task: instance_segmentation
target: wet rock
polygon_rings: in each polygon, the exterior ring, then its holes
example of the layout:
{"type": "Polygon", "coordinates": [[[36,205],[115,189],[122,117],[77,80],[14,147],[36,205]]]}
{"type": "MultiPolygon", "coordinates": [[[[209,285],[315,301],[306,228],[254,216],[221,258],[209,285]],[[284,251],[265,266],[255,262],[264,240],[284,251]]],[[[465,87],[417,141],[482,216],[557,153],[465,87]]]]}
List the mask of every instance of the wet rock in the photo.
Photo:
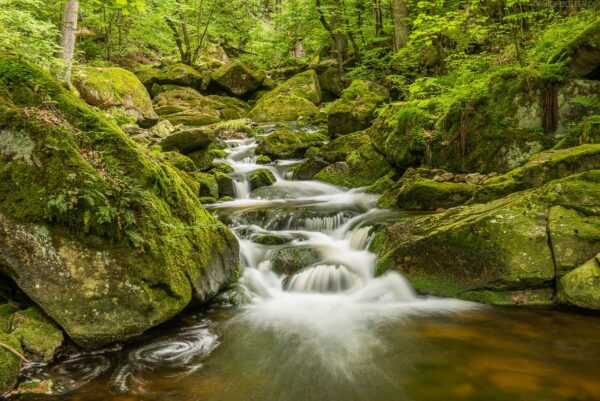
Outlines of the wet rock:
{"type": "Polygon", "coordinates": [[[200,173],[198,172],[193,174],[194,179],[199,183],[199,196],[202,197],[214,198],[215,199],[219,198],[219,188],[217,180],[213,174],[205,173],[200,173]]]}
{"type": "Polygon", "coordinates": [[[180,170],[187,172],[192,172],[196,170],[196,166],[192,160],[188,157],[177,152],[164,152],[160,154],[160,155],[163,160],[167,161],[180,170]]]}
{"type": "Polygon", "coordinates": [[[145,87],[134,74],[121,68],[100,68],[89,67],[76,70],[73,78],[73,82],[82,97],[87,103],[105,110],[123,108],[126,114],[134,118],[141,127],[152,127],[158,120],[158,116],[154,111],[150,97],[145,87]]]}
{"type": "Polygon", "coordinates": [[[319,158],[311,158],[299,165],[294,167],[292,171],[292,176],[294,180],[312,180],[317,173],[327,167],[330,164],[319,158]]]}
{"type": "Polygon", "coordinates": [[[252,241],[258,244],[263,245],[281,245],[289,243],[293,241],[294,237],[290,235],[280,234],[267,233],[263,234],[254,235],[251,237],[252,241]]]}
{"type": "Polygon", "coordinates": [[[231,197],[235,197],[234,184],[232,179],[229,174],[218,171],[217,170],[214,174],[218,187],[219,196],[222,197],[228,196],[231,197]]]}
{"type": "Polygon", "coordinates": [[[256,170],[251,173],[249,178],[252,190],[253,190],[274,184],[276,182],[276,178],[274,174],[270,170],[265,168],[261,168],[256,170]]]}
{"type": "Polygon", "coordinates": [[[154,84],[159,85],[166,85],[187,87],[199,90],[205,89],[210,78],[203,75],[192,67],[182,63],[178,63],[161,68],[157,68],[152,66],[146,66],[139,69],[136,73],[140,79],[147,88],[151,88],[154,84]]]}
{"type": "Polygon", "coordinates": [[[273,267],[273,271],[274,271],[280,274],[290,275],[295,273],[318,262],[320,258],[318,252],[310,248],[295,247],[291,248],[285,248],[275,251],[271,260],[273,267]]]}
{"type": "Polygon", "coordinates": [[[234,60],[224,65],[215,71],[211,77],[213,82],[221,88],[225,90],[233,96],[244,97],[249,95],[260,87],[266,77],[264,73],[245,61],[239,60],[234,60]]]}

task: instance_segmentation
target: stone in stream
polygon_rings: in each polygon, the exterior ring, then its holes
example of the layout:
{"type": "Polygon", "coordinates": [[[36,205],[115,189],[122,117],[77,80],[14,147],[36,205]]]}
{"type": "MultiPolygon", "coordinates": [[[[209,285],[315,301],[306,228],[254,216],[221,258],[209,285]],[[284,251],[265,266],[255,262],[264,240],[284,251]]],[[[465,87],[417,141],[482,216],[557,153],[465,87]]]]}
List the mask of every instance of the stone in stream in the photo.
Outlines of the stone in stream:
{"type": "Polygon", "coordinates": [[[254,171],[250,173],[249,182],[250,180],[251,190],[253,190],[274,184],[276,182],[276,178],[272,171],[266,168],[262,168],[254,171]]]}
{"type": "Polygon", "coordinates": [[[328,139],[324,134],[317,132],[294,131],[285,129],[280,129],[259,139],[258,145],[255,152],[260,155],[265,155],[273,159],[288,159],[301,158],[310,147],[316,146],[320,146],[328,139]]]}
{"type": "Polygon", "coordinates": [[[317,251],[311,248],[295,247],[278,249],[271,258],[272,265],[274,271],[280,274],[291,275],[301,270],[318,262],[320,257],[317,251]]]}
{"type": "Polygon", "coordinates": [[[203,303],[238,273],[238,243],[230,230],[203,208],[198,198],[199,185],[192,177],[162,161],[130,140],[118,126],[95,112],[40,69],[16,58],[0,58],[0,71],[15,71],[15,80],[0,82],[0,90],[4,95],[0,105],[0,129],[2,139],[0,149],[0,272],[8,277],[80,346],[94,348],[116,341],[124,341],[174,317],[194,299],[203,303]],[[51,96],[54,111],[69,125],[61,126],[49,121],[47,115],[30,106],[47,101],[46,96],[51,96]]]}
{"type": "Polygon", "coordinates": [[[23,347],[36,360],[44,362],[49,362],[53,360],[56,351],[63,344],[63,333],[56,327],[55,323],[51,321],[36,307],[32,307],[26,310],[16,312],[12,317],[11,322],[11,334],[20,340],[23,347]]]}
{"type": "Polygon", "coordinates": [[[215,171],[214,176],[218,186],[219,197],[234,197],[235,195],[234,184],[233,180],[229,174],[219,171],[215,171]]]}

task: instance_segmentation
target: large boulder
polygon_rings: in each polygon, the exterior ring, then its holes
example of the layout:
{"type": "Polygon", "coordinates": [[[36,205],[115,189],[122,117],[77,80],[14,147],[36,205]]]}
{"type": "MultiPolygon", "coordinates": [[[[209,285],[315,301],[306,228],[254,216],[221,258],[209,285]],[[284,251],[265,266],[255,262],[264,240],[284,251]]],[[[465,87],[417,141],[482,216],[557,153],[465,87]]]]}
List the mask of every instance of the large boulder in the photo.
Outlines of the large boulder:
{"type": "MultiPolygon", "coordinates": [[[[593,170],[548,183],[540,188],[516,193],[488,203],[452,209],[444,213],[399,223],[381,231],[374,243],[379,253],[377,267],[379,273],[389,269],[402,271],[418,290],[432,294],[457,297],[498,304],[535,303],[552,304],[556,283],[561,282],[563,294],[574,293],[580,286],[593,281],[588,267],[577,273],[578,267],[600,252],[598,205],[600,205],[600,170],[593,170]]],[[[566,301],[568,294],[558,301],[596,310],[597,304],[582,296],[574,295],[566,301]]],[[[593,287],[587,287],[587,294],[595,291],[593,287]]]]}
{"type": "Polygon", "coordinates": [[[376,182],[377,180],[386,175],[392,170],[392,165],[386,160],[384,156],[377,151],[370,142],[353,151],[348,155],[345,161],[337,162],[319,171],[314,177],[314,179],[340,186],[353,188],[369,186],[376,182]]]}
{"type": "Polygon", "coordinates": [[[190,128],[177,131],[163,139],[157,144],[165,151],[176,151],[184,155],[186,155],[202,149],[206,149],[213,141],[214,137],[213,133],[209,130],[201,128],[190,128]]]}
{"type": "Polygon", "coordinates": [[[551,59],[552,62],[562,62],[566,61],[567,66],[573,75],[595,79],[600,78],[600,22],[596,19],[579,33],[570,41],[560,48],[556,54],[551,59]]]}
{"type": "Polygon", "coordinates": [[[202,90],[206,89],[210,80],[210,75],[204,75],[192,67],[182,63],[177,63],[159,68],[152,66],[145,66],[136,71],[137,75],[145,86],[150,90],[155,85],[172,85],[193,88],[193,89],[202,90]]]}
{"type": "Polygon", "coordinates": [[[249,179],[251,187],[251,190],[253,190],[267,186],[273,185],[276,181],[276,178],[272,171],[266,168],[261,168],[254,171],[250,173],[249,179]]]}
{"type": "Polygon", "coordinates": [[[76,70],[73,78],[73,82],[82,97],[87,103],[105,110],[117,108],[123,108],[126,114],[135,118],[138,124],[143,127],[150,127],[158,121],[158,116],[154,111],[150,97],[145,87],[133,73],[121,68],[99,68],[89,67],[76,70]]]}
{"type": "Polygon", "coordinates": [[[330,135],[343,135],[363,130],[370,126],[375,117],[374,113],[377,107],[389,97],[384,88],[377,88],[374,84],[359,80],[354,80],[350,86],[342,92],[341,98],[332,103],[329,107],[328,118],[328,127],[330,135]]]}
{"type": "Polygon", "coordinates": [[[42,71],[22,61],[9,58],[0,60],[0,71],[11,71],[11,78],[0,80],[0,129],[2,140],[0,147],[0,273],[6,275],[78,344],[84,347],[97,347],[115,341],[125,340],[175,316],[193,300],[206,301],[238,271],[238,244],[232,233],[203,208],[198,197],[198,184],[191,176],[164,163],[128,137],[116,124],[90,109],[42,71]],[[52,117],[45,111],[36,109],[49,98],[53,101],[52,117]]]}
{"type": "Polygon", "coordinates": [[[273,132],[259,139],[259,143],[255,153],[261,155],[265,155],[273,159],[290,159],[303,157],[307,149],[314,146],[320,146],[327,140],[326,136],[319,132],[292,131],[292,130],[281,129],[273,132]]]}
{"type": "Polygon", "coordinates": [[[313,70],[308,70],[291,78],[283,83],[273,90],[262,96],[256,105],[249,113],[248,117],[257,122],[295,121],[301,118],[306,119],[311,119],[317,116],[319,109],[315,106],[320,104],[322,100],[322,96],[318,78],[316,74],[313,70]]]}
{"type": "Polygon", "coordinates": [[[265,79],[266,75],[246,61],[238,60],[234,60],[224,65],[211,74],[212,82],[225,91],[230,94],[237,97],[246,97],[251,94],[259,88],[265,79]]]}
{"type": "Polygon", "coordinates": [[[600,287],[598,284],[600,281],[600,253],[579,267],[571,271],[561,278],[558,284],[558,299],[562,303],[579,307],[600,310],[600,287]]]}
{"type": "Polygon", "coordinates": [[[156,111],[163,118],[175,125],[181,124],[188,126],[202,126],[214,124],[222,120],[234,120],[243,118],[247,115],[248,106],[243,101],[236,99],[218,96],[204,96],[192,88],[178,87],[173,87],[169,90],[161,93],[155,97],[156,111]]]}

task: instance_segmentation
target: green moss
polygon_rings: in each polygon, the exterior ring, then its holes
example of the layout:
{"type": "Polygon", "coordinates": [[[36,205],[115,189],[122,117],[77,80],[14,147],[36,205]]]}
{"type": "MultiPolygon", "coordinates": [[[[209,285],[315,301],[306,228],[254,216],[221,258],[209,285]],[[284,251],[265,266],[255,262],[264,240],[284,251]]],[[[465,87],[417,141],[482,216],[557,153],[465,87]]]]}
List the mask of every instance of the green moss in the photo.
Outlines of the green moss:
{"type": "Polygon", "coordinates": [[[368,142],[352,153],[347,157],[345,162],[338,162],[319,171],[314,178],[318,180],[330,183],[335,185],[352,188],[362,187],[371,185],[379,179],[389,173],[392,167],[382,155],[368,142]]]}
{"type": "Polygon", "coordinates": [[[192,67],[181,63],[179,63],[160,68],[153,67],[151,66],[143,67],[136,71],[136,73],[142,82],[149,88],[154,84],[163,85],[171,85],[187,87],[198,89],[202,89],[206,87],[209,77],[205,77],[192,67]]]}
{"type": "Polygon", "coordinates": [[[158,118],[153,109],[151,100],[144,86],[133,73],[121,68],[96,68],[90,67],[77,70],[73,77],[73,82],[84,100],[94,106],[104,109],[124,108],[126,114],[134,118],[143,126],[151,126],[155,124],[158,118]]]}
{"type": "Polygon", "coordinates": [[[270,157],[266,155],[259,155],[256,160],[257,164],[268,164],[272,163],[272,161],[270,157]]]}
{"type": "MultiPolygon", "coordinates": [[[[0,394],[4,394],[13,389],[17,382],[22,364],[21,360],[12,353],[4,348],[0,346],[0,394]]],[[[19,340],[13,336],[2,332],[0,332],[0,341],[11,347],[16,351],[22,354],[23,352],[19,340]]]]}
{"type": "Polygon", "coordinates": [[[396,187],[392,187],[391,192],[395,194],[397,206],[402,209],[431,210],[443,209],[461,205],[470,199],[477,187],[476,185],[466,183],[440,182],[415,175],[415,176],[404,178],[397,183],[396,187]]]}
{"type": "Polygon", "coordinates": [[[298,74],[281,84],[276,88],[265,96],[265,99],[279,97],[297,97],[306,99],[316,105],[320,104],[322,100],[322,96],[318,78],[314,70],[308,70],[299,74],[298,74]]]}
{"type": "Polygon", "coordinates": [[[11,324],[11,334],[20,340],[23,348],[44,362],[48,362],[52,360],[56,351],[63,344],[63,335],[59,328],[52,322],[37,308],[31,308],[14,313],[11,324]]]}
{"type": "Polygon", "coordinates": [[[270,170],[265,168],[261,168],[254,171],[250,174],[249,180],[251,185],[251,189],[253,190],[267,186],[273,185],[276,181],[276,177],[270,170]]]}
{"type": "Polygon", "coordinates": [[[263,97],[248,114],[248,118],[258,122],[273,122],[286,121],[309,120],[315,117],[319,113],[319,109],[315,105],[305,98],[291,95],[279,95],[275,96],[263,97]]]}
{"type": "Polygon", "coordinates": [[[600,254],[574,270],[568,273],[559,280],[558,287],[558,301],[564,304],[572,305],[584,308],[596,310],[600,310],[600,287],[598,284],[600,281],[600,254]]]}
{"type": "Polygon", "coordinates": [[[11,304],[0,304],[0,332],[10,333],[10,324],[11,318],[14,313],[18,311],[18,308],[11,304]]]}
{"type": "Polygon", "coordinates": [[[259,88],[266,77],[264,73],[245,61],[241,60],[233,60],[216,70],[212,75],[212,80],[222,88],[234,96],[245,96],[259,88]]]}
{"type": "MultiPolygon", "coordinates": [[[[21,76],[2,77],[2,84],[14,105],[0,106],[0,131],[25,132],[36,143],[29,163],[23,160],[8,160],[0,166],[0,214],[15,220],[49,227],[49,235],[69,239],[82,258],[97,254],[106,256],[105,260],[127,268],[114,277],[108,276],[103,279],[128,283],[130,291],[114,282],[105,295],[84,300],[85,295],[74,277],[59,289],[50,280],[38,288],[17,276],[13,277],[21,288],[44,307],[45,311],[66,330],[73,339],[82,345],[93,346],[138,334],[145,329],[173,317],[190,302],[193,289],[202,279],[204,270],[215,266],[214,254],[228,254],[235,239],[226,228],[201,207],[195,190],[178,170],[159,161],[146,150],[136,144],[112,121],[92,110],[63,89],[39,69],[21,62],[21,76]],[[44,106],[47,96],[51,96],[52,107],[44,106]],[[17,106],[39,106],[36,110],[17,106]]],[[[4,58],[0,63],[0,72],[20,62],[4,58]]],[[[82,272],[95,267],[92,262],[80,265],[82,272]]],[[[236,257],[232,254],[232,269],[236,257]]]]}
{"type": "Polygon", "coordinates": [[[194,173],[193,176],[195,180],[199,183],[199,196],[201,197],[218,198],[219,193],[218,190],[218,185],[214,175],[207,173],[194,173]]]}
{"type": "Polygon", "coordinates": [[[345,161],[350,154],[370,142],[370,138],[368,134],[364,132],[357,132],[337,138],[327,143],[320,148],[316,150],[312,156],[320,158],[330,163],[333,163],[341,161],[345,161]]]}
{"type": "Polygon", "coordinates": [[[192,172],[196,170],[196,166],[192,160],[188,157],[177,152],[165,152],[161,154],[163,160],[167,161],[176,168],[183,171],[188,172],[192,172]]]}
{"type": "Polygon", "coordinates": [[[290,159],[303,157],[307,149],[313,146],[320,146],[327,140],[326,136],[319,132],[294,131],[284,129],[278,130],[259,139],[259,143],[255,153],[261,155],[265,155],[273,159],[290,159]]]}

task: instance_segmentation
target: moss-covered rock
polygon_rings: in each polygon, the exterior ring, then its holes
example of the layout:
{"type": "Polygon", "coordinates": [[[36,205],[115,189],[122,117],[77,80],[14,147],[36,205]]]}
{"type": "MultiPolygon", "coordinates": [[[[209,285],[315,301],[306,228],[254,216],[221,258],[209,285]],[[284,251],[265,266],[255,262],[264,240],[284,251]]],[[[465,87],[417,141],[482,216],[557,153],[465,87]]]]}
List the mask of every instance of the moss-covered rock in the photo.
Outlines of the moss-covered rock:
{"type": "Polygon", "coordinates": [[[296,166],[292,170],[292,176],[294,180],[312,180],[317,173],[325,168],[329,166],[329,163],[319,158],[310,158],[302,163],[296,166]]]}
{"type": "Polygon", "coordinates": [[[273,185],[276,181],[276,178],[272,171],[266,168],[262,168],[254,171],[250,174],[249,179],[251,187],[251,190],[253,190],[267,186],[273,185]]]}
{"type": "Polygon", "coordinates": [[[290,235],[286,234],[262,233],[251,236],[252,242],[262,245],[270,246],[277,245],[282,245],[287,244],[293,241],[294,237],[290,235]]]}
{"type": "Polygon", "coordinates": [[[395,203],[400,209],[415,210],[425,210],[434,211],[441,208],[445,209],[463,204],[471,198],[477,186],[473,184],[458,182],[439,182],[429,178],[422,177],[417,174],[404,175],[401,180],[392,187],[390,191],[395,197],[395,203]]]}
{"type": "Polygon", "coordinates": [[[160,154],[161,158],[166,161],[167,161],[172,165],[182,171],[188,172],[192,172],[196,170],[196,166],[192,160],[188,157],[178,152],[173,151],[171,152],[165,152],[160,154]]]}
{"type": "Polygon", "coordinates": [[[62,331],[51,321],[35,306],[26,310],[15,313],[12,318],[11,327],[11,334],[15,337],[19,339],[24,349],[36,359],[45,362],[53,360],[56,351],[62,344],[64,339],[62,331]]]}
{"type": "Polygon", "coordinates": [[[350,154],[363,146],[371,143],[371,139],[367,133],[363,131],[364,132],[358,132],[334,139],[323,146],[312,156],[322,159],[330,163],[333,163],[341,161],[345,161],[350,154]]]}
{"type": "Polygon", "coordinates": [[[129,115],[135,118],[139,125],[143,127],[150,127],[158,121],[158,117],[153,108],[151,99],[145,87],[134,74],[121,68],[97,68],[90,67],[77,70],[73,78],[73,82],[83,99],[88,103],[102,109],[122,108],[129,115]]]}
{"type": "Polygon", "coordinates": [[[14,313],[18,311],[17,307],[11,304],[5,303],[7,304],[0,304],[0,331],[2,332],[9,333],[11,325],[10,324],[11,318],[14,313]]]}
{"type": "Polygon", "coordinates": [[[326,136],[319,132],[294,131],[290,130],[282,129],[269,134],[259,139],[259,143],[255,153],[262,155],[266,155],[273,159],[290,159],[303,157],[307,149],[313,146],[317,146],[321,145],[327,140],[326,136]]]}
{"type": "Polygon", "coordinates": [[[241,60],[233,60],[216,70],[211,77],[213,82],[218,86],[234,96],[241,97],[246,97],[259,88],[266,77],[266,75],[248,62],[241,60]]]}
{"type": "Polygon", "coordinates": [[[219,199],[219,189],[216,178],[213,174],[205,173],[194,173],[193,176],[195,180],[199,183],[199,197],[219,199]]]}
{"type": "Polygon", "coordinates": [[[248,114],[248,118],[258,122],[273,122],[296,121],[301,119],[306,120],[310,120],[316,117],[320,110],[310,101],[302,97],[290,95],[278,95],[276,96],[264,96],[248,114]]]}
{"type": "Polygon", "coordinates": [[[322,100],[321,88],[320,87],[319,80],[314,70],[308,70],[296,75],[278,86],[266,95],[266,98],[269,98],[281,96],[293,96],[306,99],[316,105],[320,104],[322,100]]]}
{"type": "MultiPolygon", "coordinates": [[[[2,395],[13,389],[17,382],[22,364],[21,359],[4,347],[0,345],[0,395],[2,395]]],[[[19,339],[9,334],[4,333],[0,331],[0,342],[11,348],[18,353],[23,354],[23,350],[21,347],[19,339]]]]}
{"type": "Polygon", "coordinates": [[[280,274],[290,275],[295,273],[318,262],[319,260],[319,255],[317,251],[311,248],[295,247],[291,247],[276,250],[271,258],[273,270],[280,274]]]}
{"type": "Polygon", "coordinates": [[[314,176],[315,179],[340,186],[352,188],[368,186],[372,184],[380,178],[389,173],[392,167],[383,156],[373,147],[371,143],[367,143],[349,155],[344,162],[338,162],[323,169],[314,176]]]}
{"type": "Polygon", "coordinates": [[[342,92],[343,88],[342,80],[341,78],[340,69],[336,67],[327,67],[323,72],[319,73],[318,78],[321,89],[328,97],[334,99],[340,96],[342,92]]]}
{"type": "Polygon", "coordinates": [[[600,22],[596,20],[592,20],[590,24],[559,49],[551,59],[552,62],[565,62],[573,75],[584,77],[598,78],[600,63],[600,22]]]}
{"type": "Polygon", "coordinates": [[[369,127],[375,117],[374,113],[376,108],[389,97],[384,89],[374,87],[376,86],[361,80],[354,80],[350,86],[342,92],[341,97],[330,105],[328,111],[328,127],[330,135],[343,135],[363,130],[369,127]]]}
{"type": "Polygon", "coordinates": [[[483,186],[474,194],[473,202],[483,202],[499,198],[511,193],[531,188],[537,188],[552,180],[562,178],[577,173],[600,168],[600,144],[590,144],[572,148],[546,151],[535,155],[526,164],[503,175],[488,179],[483,186]]]}
{"type": "Polygon", "coordinates": [[[587,309],[600,310],[600,255],[596,256],[579,267],[569,272],[560,279],[558,285],[558,299],[562,304],[572,305],[587,309]]]}
{"type": "MultiPolygon", "coordinates": [[[[597,231],[600,226],[597,207],[600,203],[600,170],[594,170],[548,183],[540,189],[524,191],[487,203],[452,209],[444,213],[397,224],[382,231],[375,242],[379,253],[377,267],[380,273],[388,269],[397,269],[404,272],[417,289],[432,294],[473,299],[474,294],[486,302],[497,303],[508,301],[506,294],[527,290],[541,294],[551,294],[556,281],[561,280],[566,271],[576,266],[577,261],[586,260],[594,256],[598,249],[597,231]],[[504,294],[498,298],[491,296],[497,293],[504,294]]],[[[514,298],[515,303],[551,303],[550,295],[545,300],[532,296],[514,298]]]]}
{"type": "Polygon", "coordinates": [[[195,298],[202,301],[217,293],[218,289],[237,271],[238,261],[237,241],[229,230],[203,209],[197,196],[198,184],[188,175],[161,161],[144,148],[132,141],[116,124],[88,107],[39,69],[16,59],[0,59],[0,91],[6,95],[0,105],[0,132],[16,140],[5,141],[0,163],[0,271],[6,275],[77,343],[85,347],[95,347],[136,336],[149,328],[174,317],[195,298]],[[51,110],[39,108],[48,98],[54,102],[51,110]],[[19,153],[11,152],[11,148],[21,149],[19,153]],[[23,148],[22,143],[34,145],[23,148]]]}
{"type": "Polygon", "coordinates": [[[161,93],[155,97],[156,111],[163,118],[168,120],[175,125],[180,124],[191,126],[203,126],[217,123],[221,120],[237,120],[245,117],[248,110],[248,105],[244,102],[240,100],[221,96],[204,96],[192,88],[180,87],[175,88],[161,93]]]}
{"type": "Polygon", "coordinates": [[[162,85],[170,85],[194,88],[198,90],[205,90],[210,80],[210,75],[204,76],[192,67],[181,63],[177,63],[160,68],[149,66],[143,67],[136,71],[138,76],[142,82],[147,88],[151,88],[153,84],[162,85]]]}
{"type": "Polygon", "coordinates": [[[211,131],[200,128],[192,128],[176,131],[159,142],[158,145],[165,151],[176,151],[182,154],[186,155],[202,149],[206,149],[214,141],[214,136],[211,131]]]}
{"type": "Polygon", "coordinates": [[[235,197],[234,183],[233,180],[229,174],[219,171],[215,171],[214,176],[218,186],[219,197],[235,197]]]}

